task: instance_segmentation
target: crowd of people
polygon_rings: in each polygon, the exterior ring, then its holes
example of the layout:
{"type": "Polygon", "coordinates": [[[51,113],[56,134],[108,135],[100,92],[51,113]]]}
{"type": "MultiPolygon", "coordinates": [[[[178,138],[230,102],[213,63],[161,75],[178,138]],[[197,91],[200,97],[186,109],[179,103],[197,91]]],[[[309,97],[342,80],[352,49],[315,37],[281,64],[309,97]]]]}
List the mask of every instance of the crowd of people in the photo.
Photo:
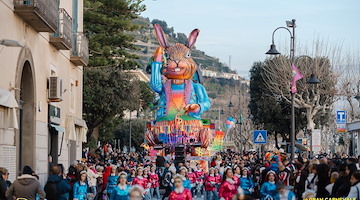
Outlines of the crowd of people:
{"type": "Polygon", "coordinates": [[[39,182],[37,176],[29,166],[25,166],[21,175],[12,184],[8,179],[8,170],[0,167],[0,200],[12,200],[18,198],[24,198],[30,200],[42,199],[55,200],[87,200],[138,200],[142,199],[149,200],[157,199],[182,200],[200,199],[219,200],[248,199],[275,200],[289,200],[320,197],[346,197],[360,200],[360,174],[359,167],[360,159],[331,157],[324,155],[317,158],[308,159],[303,156],[298,156],[291,162],[282,154],[278,152],[270,152],[260,155],[249,152],[239,153],[231,151],[219,152],[212,156],[207,165],[201,165],[193,161],[188,161],[181,163],[174,163],[172,159],[166,159],[162,156],[157,156],[155,160],[149,160],[146,152],[126,152],[112,149],[110,144],[100,148],[91,154],[84,151],[83,160],[75,161],[67,170],[60,164],[51,166],[49,178],[43,187],[39,182]]]}

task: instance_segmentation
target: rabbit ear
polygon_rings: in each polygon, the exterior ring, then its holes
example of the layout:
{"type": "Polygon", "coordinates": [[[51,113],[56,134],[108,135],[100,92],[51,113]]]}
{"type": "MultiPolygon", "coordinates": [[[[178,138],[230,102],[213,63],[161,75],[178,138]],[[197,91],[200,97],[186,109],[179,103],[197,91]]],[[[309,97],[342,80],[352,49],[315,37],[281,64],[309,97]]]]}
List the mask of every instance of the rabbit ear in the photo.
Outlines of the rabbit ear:
{"type": "Polygon", "coordinates": [[[165,34],[163,30],[159,24],[154,24],[154,25],[156,36],[158,40],[158,42],[160,45],[161,46],[165,48],[169,46],[166,39],[165,34]]]}
{"type": "Polygon", "coordinates": [[[187,46],[190,48],[192,48],[194,45],[199,34],[200,30],[198,29],[194,29],[190,34],[188,38],[188,42],[187,46]]]}

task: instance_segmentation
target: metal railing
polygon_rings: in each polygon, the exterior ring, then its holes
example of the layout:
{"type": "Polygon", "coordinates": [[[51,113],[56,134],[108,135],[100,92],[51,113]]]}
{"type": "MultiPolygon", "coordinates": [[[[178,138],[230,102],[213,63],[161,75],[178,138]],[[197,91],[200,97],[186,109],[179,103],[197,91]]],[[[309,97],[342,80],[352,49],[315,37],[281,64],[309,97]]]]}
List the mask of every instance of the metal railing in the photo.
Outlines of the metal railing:
{"type": "Polygon", "coordinates": [[[62,38],[66,44],[67,45],[71,48],[73,45],[73,37],[74,39],[73,32],[73,23],[72,19],[65,9],[61,8],[60,7],[59,14],[59,22],[58,31],[53,34],[55,35],[53,36],[62,38]]]}
{"type": "Polygon", "coordinates": [[[79,33],[74,33],[74,42],[73,51],[73,55],[79,57],[84,60],[87,65],[89,58],[89,49],[88,44],[89,44],[88,40],[85,35],[81,32],[77,32],[79,33]]]}
{"type": "Polygon", "coordinates": [[[43,20],[44,20],[52,27],[57,27],[58,19],[58,12],[59,0],[14,0],[14,4],[15,8],[33,8],[43,20]]]}

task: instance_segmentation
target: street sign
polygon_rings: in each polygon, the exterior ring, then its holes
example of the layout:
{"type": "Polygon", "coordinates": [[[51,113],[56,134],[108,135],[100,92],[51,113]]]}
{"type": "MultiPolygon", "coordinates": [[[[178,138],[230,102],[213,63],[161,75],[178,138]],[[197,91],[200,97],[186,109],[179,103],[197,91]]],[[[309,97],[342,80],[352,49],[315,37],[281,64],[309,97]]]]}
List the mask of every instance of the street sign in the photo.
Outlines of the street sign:
{"type": "Polygon", "coordinates": [[[345,133],[346,131],[346,125],[341,124],[337,124],[337,132],[340,133],[345,133]]]}
{"type": "Polygon", "coordinates": [[[253,138],[254,140],[253,139],[254,144],[266,144],[267,142],[267,131],[265,130],[254,130],[253,135],[254,136],[253,138]]]}
{"type": "Polygon", "coordinates": [[[339,124],[346,124],[346,111],[337,111],[336,118],[336,123],[339,124]]]}

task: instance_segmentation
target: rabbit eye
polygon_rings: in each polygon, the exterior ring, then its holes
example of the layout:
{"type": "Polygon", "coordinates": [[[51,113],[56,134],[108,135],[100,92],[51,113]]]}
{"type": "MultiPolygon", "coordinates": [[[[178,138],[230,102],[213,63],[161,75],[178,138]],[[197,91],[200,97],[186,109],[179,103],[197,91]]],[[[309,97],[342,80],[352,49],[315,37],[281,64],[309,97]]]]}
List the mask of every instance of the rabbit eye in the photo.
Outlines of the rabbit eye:
{"type": "Polygon", "coordinates": [[[191,53],[192,52],[188,51],[185,56],[186,58],[190,58],[191,57],[191,53]]]}
{"type": "Polygon", "coordinates": [[[168,53],[166,52],[165,51],[164,55],[166,59],[169,59],[170,58],[168,53]]]}

